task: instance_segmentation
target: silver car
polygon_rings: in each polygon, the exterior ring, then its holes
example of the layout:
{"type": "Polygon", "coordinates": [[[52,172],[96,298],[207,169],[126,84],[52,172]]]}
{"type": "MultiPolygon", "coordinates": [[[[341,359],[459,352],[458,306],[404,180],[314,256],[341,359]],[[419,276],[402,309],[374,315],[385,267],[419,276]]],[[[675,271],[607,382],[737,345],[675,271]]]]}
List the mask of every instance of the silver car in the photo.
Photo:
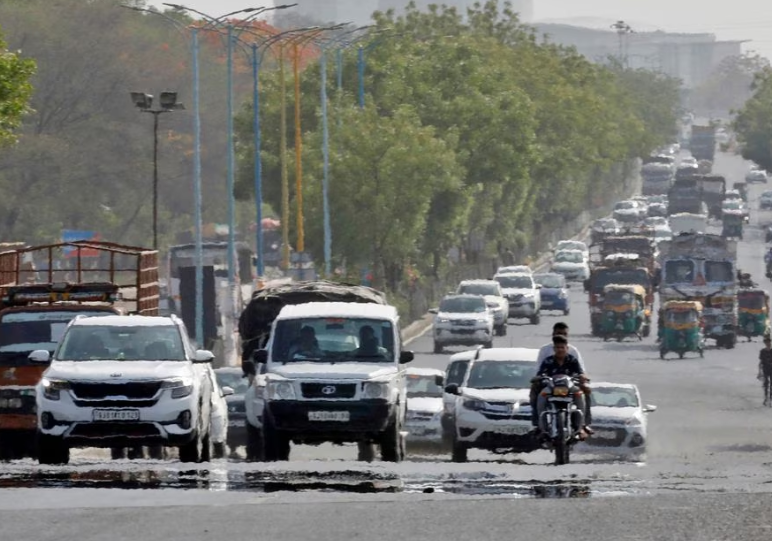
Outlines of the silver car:
{"type": "Polygon", "coordinates": [[[495,331],[497,336],[502,336],[506,335],[509,306],[509,302],[505,296],[498,281],[494,280],[465,280],[460,283],[455,293],[460,294],[478,295],[484,297],[489,308],[493,312],[495,331]]]}

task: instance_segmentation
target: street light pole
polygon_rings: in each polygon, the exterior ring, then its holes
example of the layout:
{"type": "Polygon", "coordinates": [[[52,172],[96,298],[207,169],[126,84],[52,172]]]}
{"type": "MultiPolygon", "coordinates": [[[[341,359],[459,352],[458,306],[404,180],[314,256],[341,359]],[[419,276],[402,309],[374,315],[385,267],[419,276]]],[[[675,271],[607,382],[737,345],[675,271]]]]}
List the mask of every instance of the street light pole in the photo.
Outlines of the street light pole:
{"type": "Polygon", "coordinates": [[[290,264],[289,241],[289,197],[288,174],[286,159],[287,142],[286,137],[286,94],[285,79],[284,48],[280,47],[279,51],[280,87],[280,151],[281,173],[281,198],[282,252],[282,268],[285,270],[289,269],[290,264]]]}
{"type": "Polygon", "coordinates": [[[254,174],[255,190],[256,222],[256,237],[257,273],[259,278],[262,278],[265,272],[264,257],[264,244],[262,222],[262,204],[263,200],[262,191],[261,135],[259,89],[260,58],[258,54],[258,46],[254,42],[251,47],[252,51],[253,86],[253,115],[254,149],[254,174]]]}
{"type": "Polygon", "coordinates": [[[195,283],[196,288],[195,311],[196,341],[200,349],[205,347],[203,317],[203,253],[202,220],[201,166],[201,132],[200,109],[199,60],[199,48],[198,31],[196,27],[191,27],[193,64],[192,68],[193,74],[194,124],[194,196],[195,218],[195,252],[196,256],[195,283]]]}
{"type": "Polygon", "coordinates": [[[364,48],[360,45],[358,48],[358,59],[357,63],[358,71],[358,86],[359,104],[360,108],[364,108],[365,104],[364,77],[365,64],[364,59],[364,48]]]}
{"type": "Polygon", "coordinates": [[[160,111],[153,111],[153,189],[153,246],[154,250],[158,250],[158,197],[159,193],[158,166],[158,132],[160,111]]]}
{"type": "Polygon", "coordinates": [[[322,53],[320,66],[321,78],[321,103],[323,138],[323,208],[324,252],[325,277],[329,279],[331,272],[331,231],[329,201],[329,141],[327,107],[327,57],[326,50],[322,49],[322,53]]]}

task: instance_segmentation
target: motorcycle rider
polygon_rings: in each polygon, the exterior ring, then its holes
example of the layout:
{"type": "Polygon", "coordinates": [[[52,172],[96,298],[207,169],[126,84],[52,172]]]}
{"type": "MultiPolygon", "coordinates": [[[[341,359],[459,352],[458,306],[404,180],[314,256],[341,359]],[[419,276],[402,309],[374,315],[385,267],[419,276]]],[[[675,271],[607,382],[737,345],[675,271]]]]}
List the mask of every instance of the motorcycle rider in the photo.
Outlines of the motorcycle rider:
{"type": "Polygon", "coordinates": [[[769,396],[770,386],[772,383],[772,337],[765,335],[764,338],[764,347],[759,354],[758,379],[763,382],[764,394],[764,399],[763,406],[769,406],[769,396]]]}
{"type": "MultiPolygon", "coordinates": [[[[530,402],[532,414],[532,424],[534,427],[533,433],[538,433],[537,397],[540,390],[540,385],[541,381],[538,377],[533,379],[530,392],[530,402]]],[[[551,342],[541,347],[537,359],[537,374],[541,371],[545,360],[555,353],[554,344],[555,343],[551,342]]],[[[553,338],[556,336],[562,336],[568,339],[568,325],[564,322],[558,322],[553,325],[553,338]]],[[[590,399],[588,398],[585,405],[585,429],[589,435],[593,433],[589,425],[591,425],[591,414],[590,399]]],[[[583,374],[585,371],[585,367],[580,353],[577,348],[570,344],[568,346],[568,353],[577,359],[583,374]]],[[[589,386],[583,383],[579,386],[585,396],[589,397],[591,390],[589,386]]]]}
{"type": "MultiPolygon", "coordinates": [[[[570,377],[577,377],[584,383],[587,379],[584,371],[577,358],[572,355],[568,352],[568,341],[566,337],[559,335],[553,337],[554,354],[546,358],[537,372],[537,378],[544,376],[552,377],[558,375],[566,375],[570,377]]],[[[583,412],[586,410],[585,405],[584,393],[577,387],[573,387],[571,391],[574,403],[578,410],[583,412]]],[[[537,401],[537,418],[541,418],[541,414],[547,406],[547,398],[546,393],[539,393],[537,401]]],[[[575,427],[573,428],[578,431],[580,439],[585,440],[588,434],[584,427],[575,427]]]]}

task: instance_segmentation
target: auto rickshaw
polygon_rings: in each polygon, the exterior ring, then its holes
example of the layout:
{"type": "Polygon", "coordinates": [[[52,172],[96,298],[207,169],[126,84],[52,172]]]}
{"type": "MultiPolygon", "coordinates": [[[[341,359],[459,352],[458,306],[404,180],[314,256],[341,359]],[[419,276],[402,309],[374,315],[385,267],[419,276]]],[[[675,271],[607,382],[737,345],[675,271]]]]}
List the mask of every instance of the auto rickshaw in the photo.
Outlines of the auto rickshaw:
{"type": "Polygon", "coordinates": [[[639,340],[643,339],[644,330],[649,316],[646,312],[646,290],[640,285],[627,285],[611,284],[604,287],[601,325],[600,334],[606,341],[612,338],[622,341],[625,336],[636,336],[639,340]]]}
{"type": "Polygon", "coordinates": [[[661,310],[659,337],[660,335],[660,358],[664,359],[667,352],[676,352],[682,360],[686,352],[699,352],[700,358],[704,356],[705,339],[703,329],[703,307],[701,303],[696,301],[679,301],[667,301],[661,310]]]}
{"type": "Polygon", "coordinates": [[[769,295],[765,290],[754,288],[740,289],[737,294],[738,300],[738,334],[747,337],[750,342],[754,336],[763,336],[770,332],[769,299],[769,295]]]}
{"type": "Polygon", "coordinates": [[[744,219],[742,215],[738,214],[725,212],[722,217],[722,237],[727,238],[732,238],[743,239],[743,227],[744,219]]]}

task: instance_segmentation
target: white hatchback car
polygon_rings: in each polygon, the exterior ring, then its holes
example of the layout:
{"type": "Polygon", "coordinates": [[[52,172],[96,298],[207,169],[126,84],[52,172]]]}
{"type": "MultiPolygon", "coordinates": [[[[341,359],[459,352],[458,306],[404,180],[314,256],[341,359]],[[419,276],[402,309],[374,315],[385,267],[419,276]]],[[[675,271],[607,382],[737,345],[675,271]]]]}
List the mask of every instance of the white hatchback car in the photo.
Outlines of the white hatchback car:
{"type": "Polygon", "coordinates": [[[408,450],[412,450],[416,448],[434,450],[438,450],[443,446],[441,418],[443,410],[443,386],[444,374],[442,370],[427,368],[412,368],[406,368],[407,402],[407,408],[405,428],[408,432],[407,442],[408,450]]]}
{"type": "Polygon", "coordinates": [[[635,385],[603,382],[593,382],[591,395],[592,405],[592,426],[594,433],[590,438],[575,447],[578,452],[584,452],[622,456],[635,460],[642,459],[645,455],[647,440],[647,413],[656,411],[656,405],[642,405],[639,390],[635,385]]]}
{"type": "Polygon", "coordinates": [[[212,352],[193,349],[182,321],[175,316],[161,317],[112,315],[92,317],[77,317],[69,323],[53,356],[46,350],[36,350],[28,357],[35,363],[50,363],[36,388],[39,458],[40,464],[67,464],[71,447],[124,447],[161,445],[178,447],[181,462],[209,461],[212,453],[211,429],[212,387],[208,365],[213,359],[212,352]]]}
{"type": "MultiPolygon", "coordinates": [[[[517,348],[495,348],[463,353],[472,357],[468,369],[461,385],[450,384],[445,388],[448,393],[455,396],[452,458],[453,462],[466,462],[468,450],[472,448],[499,452],[528,453],[540,447],[532,432],[531,409],[529,400],[531,380],[536,374],[539,349],[517,348]]],[[[459,361],[459,355],[453,358],[459,361]]]]}
{"type": "Polygon", "coordinates": [[[588,260],[584,253],[579,250],[563,250],[556,253],[552,262],[550,272],[555,273],[562,274],[567,281],[584,281],[590,278],[590,270],[588,260]]]}

